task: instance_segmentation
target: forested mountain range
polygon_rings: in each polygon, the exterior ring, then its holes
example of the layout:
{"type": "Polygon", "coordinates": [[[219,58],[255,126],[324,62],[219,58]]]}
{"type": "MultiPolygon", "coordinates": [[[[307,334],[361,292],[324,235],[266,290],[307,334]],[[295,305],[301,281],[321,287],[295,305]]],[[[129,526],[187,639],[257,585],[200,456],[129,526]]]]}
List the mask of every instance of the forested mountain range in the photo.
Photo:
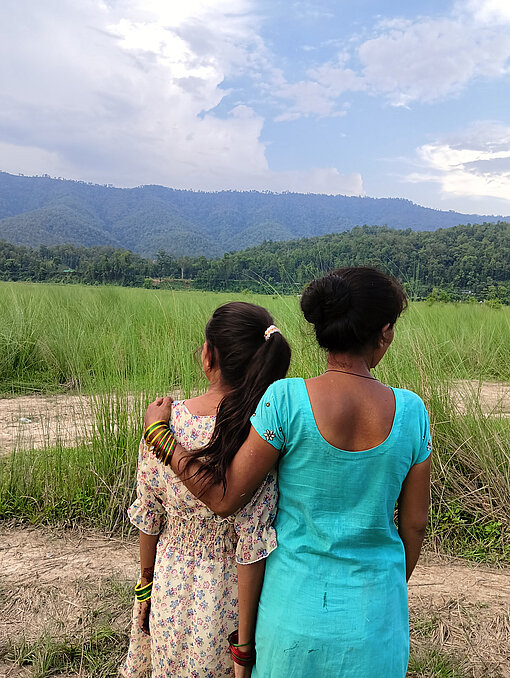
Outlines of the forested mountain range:
{"type": "Polygon", "coordinates": [[[0,172],[0,239],[13,243],[32,246],[68,244],[86,246],[108,246],[127,249],[145,256],[154,256],[158,250],[164,250],[175,256],[195,256],[218,257],[226,252],[244,249],[268,241],[284,241],[347,231],[358,225],[386,225],[392,228],[424,231],[498,219],[429,209],[403,199],[336,196],[310,194],[245,192],[227,191],[209,193],[150,186],[125,189],[54,178],[18,176],[0,172]]]}
{"type": "Polygon", "coordinates": [[[427,232],[390,229],[386,227],[356,227],[348,232],[285,242],[267,242],[247,250],[229,253],[218,259],[207,259],[203,257],[174,257],[161,249],[153,260],[131,252],[107,247],[86,248],[69,245],[44,246],[29,248],[0,241],[0,280],[17,280],[119,284],[132,286],[186,288],[209,290],[296,293],[311,279],[336,267],[359,265],[374,265],[401,279],[412,297],[424,298],[437,287],[458,299],[498,299],[504,303],[510,302],[510,223],[501,222],[494,224],[464,225],[427,232]]]}

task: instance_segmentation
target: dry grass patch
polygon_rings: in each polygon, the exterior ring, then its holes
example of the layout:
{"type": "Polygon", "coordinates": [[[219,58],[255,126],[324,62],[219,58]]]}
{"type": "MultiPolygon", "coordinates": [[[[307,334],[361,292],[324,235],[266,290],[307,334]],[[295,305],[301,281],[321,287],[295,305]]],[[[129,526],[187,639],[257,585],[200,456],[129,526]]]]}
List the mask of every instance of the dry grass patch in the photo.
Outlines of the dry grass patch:
{"type": "Polygon", "coordinates": [[[0,676],[11,678],[41,678],[52,675],[67,676],[89,676],[99,678],[114,676],[127,648],[127,635],[130,624],[133,582],[137,568],[137,550],[135,544],[103,538],[91,533],[26,529],[18,530],[3,528],[1,532],[0,565],[4,574],[2,582],[5,604],[0,626],[0,676]]]}
{"type": "MultiPolygon", "coordinates": [[[[5,525],[0,531],[0,567],[4,575],[1,585],[11,594],[0,623],[0,677],[4,674],[10,678],[41,678],[52,675],[106,678],[113,677],[125,651],[130,620],[133,584],[137,574],[138,548],[134,541],[110,539],[92,532],[9,528],[5,525]]],[[[419,564],[409,584],[411,631],[411,660],[408,678],[510,678],[510,570],[444,560],[428,554],[419,564]]]]}
{"type": "Polygon", "coordinates": [[[411,630],[411,649],[410,676],[433,678],[507,678],[510,674],[510,573],[508,568],[495,569],[482,566],[467,565],[463,562],[445,561],[439,562],[435,559],[425,558],[410,581],[409,591],[411,630]]]}

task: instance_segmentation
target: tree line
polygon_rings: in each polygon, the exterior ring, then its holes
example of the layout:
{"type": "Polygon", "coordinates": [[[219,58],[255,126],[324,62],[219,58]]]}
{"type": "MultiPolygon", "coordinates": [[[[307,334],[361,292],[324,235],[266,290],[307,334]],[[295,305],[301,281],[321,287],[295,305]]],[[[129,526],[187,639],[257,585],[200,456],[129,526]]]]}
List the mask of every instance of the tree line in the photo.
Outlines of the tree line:
{"type": "Polygon", "coordinates": [[[215,258],[175,256],[162,248],[151,260],[127,250],[110,247],[85,247],[66,244],[34,248],[14,245],[0,241],[0,280],[50,282],[181,288],[221,291],[249,291],[267,293],[298,293],[309,280],[331,269],[344,266],[363,265],[375,266],[399,278],[413,298],[424,298],[432,294],[436,299],[497,298],[507,303],[510,286],[510,223],[500,222],[460,226],[432,231],[395,230],[387,227],[356,227],[347,232],[281,242],[267,241],[255,247],[215,258]]]}

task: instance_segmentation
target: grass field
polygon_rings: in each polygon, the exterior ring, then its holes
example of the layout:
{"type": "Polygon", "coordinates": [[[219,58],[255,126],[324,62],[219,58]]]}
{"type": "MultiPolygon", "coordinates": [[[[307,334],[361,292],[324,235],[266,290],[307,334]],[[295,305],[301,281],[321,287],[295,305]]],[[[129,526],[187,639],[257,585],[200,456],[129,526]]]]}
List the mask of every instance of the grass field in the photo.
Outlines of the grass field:
{"type": "MultiPolygon", "coordinates": [[[[16,678],[52,675],[114,677],[126,649],[132,584],[126,580],[126,541],[104,537],[130,534],[125,512],[133,497],[137,455],[143,409],[156,394],[192,394],[206,385],[193,351],[202,344],[205,323],[216,306],[235,298],[267,306],[294,348],[290,376],[313,376],[324,370],[325,356],[316,346],[312,332],[300,317],[298,298],[161,291],[119,288],[39,285],[1,283],[0,288],[0,393],[6,398],[22,395],[60,393],[65,401],[84,393],[90,426],[82,432],[69,410],[60,415],[60,430],[76,432],[76,436],[48,437],[40,449],[21,437],[13,452],[0,458],[0,516],[6,568],[6,618],[17,629],[16,640],[0,650],[0,667],[16,678]],[[78,526],[81,530],[25,530],[26,525],[78,526]],[[47,553],[58,551],[58,587],[47,553]],[[83,538],[81,527],[92,528],[91,536],[83,538]],[[113,563],[119,572],[108,574],[113,563]]],[[[507,411],[482,405],[481,393],[489,382],[510,382],[510,309],[485,306],[413,303],[397,325],[395,342],[375,373],[383,382],[417,391],[430,411],[434,442],[432,512],[427,541],[427,549],[484,563],[510,564],[510,419],[507,411]],[[465,393],[459,406],[460,385],[465,393]]],[[[422,570],[410,592],[412,644],[408,678],[502,678],[508,635],[508,614],[502,600],[489,606],[490,594],[499,585],[498,570],[463,568],[458,562],[422,570]]],[[[132,544],[129,564],[138,550],[132,544]]]]}
{"type": "MultiPolygon", "coordinates": [[[[203,384],[198,363],[194,360],[193,350],[203,342],[204,325],[215,307],[235,298],[265,305],[271,312],[293,346],[291,375],[308,376],[321,371],[325,357],[316,348],[312,333],[300,315],[297,297],[276,297],[253,295],[231,295],[215,293],[158,291],[112,287],[90,287],[47,285],[22,283],[0,283],[0,392],[4,394],[77,390],[93,393],[113,390],[160,392],[177,387],[187,393],[203,384]]],[[[510,381],[510,308],[492,309],[484,305],[415,303],[398,323],[395,343],[379,369],[379,376],[393,384],[413,386],[431,380],[469,379],[510,381]]]]}
{"type": "MultiPolygon", "coordinates": [[[[290,376],[313,376],[324,370],[325,354],[317,348],[312,332],[300,316],[298,298],[161,291],[122,288],[65,286],[2,283],[0,287],[0,391],[5,395],[80,391],[89,394],[95,425],[87,440],[72,446],[52,445],[41,451],[17,451],[0,464],[0,518],[62,524],[93,523],[111,531],[128,529],[125,510],[132,497],[141,416],[144,405],[157,394],[190,394],[206,386],[193,350],[202,344],[205,323],[215,307],[235,297],[267,306],[294,348],[290,376]]],[[[510,420],[499,413],[489,417],[480,407],[476,385],[488,381],[510,381],[510,309],[476,305],[411,303],[410,307],[397,324],[396,341],[375,373],[383,382],[413,389],[424,398],[431,416],[434,445],[433,510],[428,542],[436,549],[481,560],[510,560],[510,420]],[[455,389],[460,379],[474,385],[461,413],[455,403],[455,389]]]]}

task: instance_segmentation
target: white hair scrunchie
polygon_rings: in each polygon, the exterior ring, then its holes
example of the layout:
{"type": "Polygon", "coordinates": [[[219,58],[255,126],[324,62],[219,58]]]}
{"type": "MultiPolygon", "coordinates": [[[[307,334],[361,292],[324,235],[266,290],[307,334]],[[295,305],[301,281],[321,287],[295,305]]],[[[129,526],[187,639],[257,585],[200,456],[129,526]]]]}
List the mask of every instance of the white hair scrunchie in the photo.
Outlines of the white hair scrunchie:
{"type": "Polygon", "coordinates": [[[279,328],[274,325],[270,325],[265,331],[264,334],[264,338],[266,342],[274,333],[281,333],[279,328]]]}

